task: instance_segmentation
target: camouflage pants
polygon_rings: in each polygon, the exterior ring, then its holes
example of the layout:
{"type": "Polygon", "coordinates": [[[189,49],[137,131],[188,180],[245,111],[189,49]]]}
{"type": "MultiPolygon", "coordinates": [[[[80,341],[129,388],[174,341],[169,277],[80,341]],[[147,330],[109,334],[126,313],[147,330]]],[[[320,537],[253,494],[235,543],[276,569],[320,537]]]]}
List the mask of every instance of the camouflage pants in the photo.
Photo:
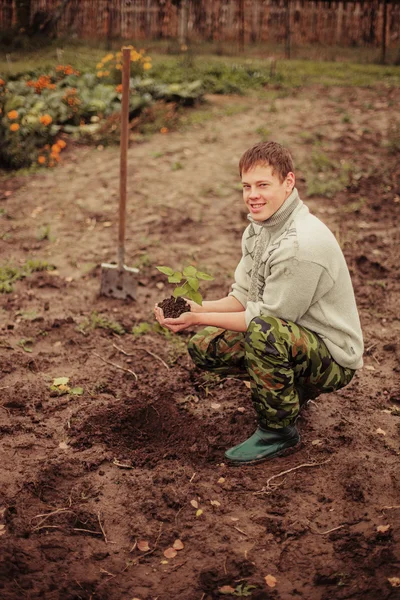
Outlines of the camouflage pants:
{"type": "Polygon", "coordinates": [[[252,399],[260,425],[275,428],[283,427],[293,423],[297,416],[301,405],[307,400],[316,397],[321,393],[331,392],[340,389],[350,382],[354,374],[354,370],[340,366],[331,356],[324,342],[313,332],[292,322],[277,318],[260,316],[252,320],[245,334],[208,326],[192,338],[189,343],[188,350],[194,362],[198,367],[218,374],[250,379],[252,399]]]}

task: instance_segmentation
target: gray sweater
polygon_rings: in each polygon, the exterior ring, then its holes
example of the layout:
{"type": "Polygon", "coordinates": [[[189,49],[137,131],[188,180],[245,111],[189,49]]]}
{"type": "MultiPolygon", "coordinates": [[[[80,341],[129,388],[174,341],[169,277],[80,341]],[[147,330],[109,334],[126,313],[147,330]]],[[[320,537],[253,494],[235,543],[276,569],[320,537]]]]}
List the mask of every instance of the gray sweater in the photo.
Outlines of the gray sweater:
{"type": "Polygon", "coordinates": [[[245,315],[247,326],[256,315],[273,316],[294,322],[313,331],[323,339],[332,356],[340,365],[353,369],[362,368],[363,338],[350,275],[341,249],[333,234],[318,218],[314,216],[300,199],[296,187],[289,197],[273,216],[262,223],[256,222],[249,216],[251,222],[244,232],[242,242],[242,258],[235,272],[235,280],[231,293],[245,308],[245,315]]]}

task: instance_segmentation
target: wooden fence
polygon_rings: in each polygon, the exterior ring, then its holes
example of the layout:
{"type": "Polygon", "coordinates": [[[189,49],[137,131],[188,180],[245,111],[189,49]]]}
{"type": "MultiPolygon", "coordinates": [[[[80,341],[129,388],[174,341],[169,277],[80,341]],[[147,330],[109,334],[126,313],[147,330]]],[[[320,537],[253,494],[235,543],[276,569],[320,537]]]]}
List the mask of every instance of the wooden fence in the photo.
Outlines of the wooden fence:
{"type": "MultiPolygon", "coordinates": [[[[55,28],[59,36],[72,36],[83,39],[114,38],[123,38],[131,40],[147,40],[165,38],[186,41],[238,41],[242,45],[250,43],[284,43],[289,37],[292,44],[301,45],[316,44],[346,46],[400,46],[400,2],[393,0],[347,0],[340,1],[313,0],[31,0],[31,22],[41,12],[50,16],[61,6],[65,6],[55,28]]],[[[16,24],[16,0],[0,0],[0,30],[6,30],[16,24]]]]}

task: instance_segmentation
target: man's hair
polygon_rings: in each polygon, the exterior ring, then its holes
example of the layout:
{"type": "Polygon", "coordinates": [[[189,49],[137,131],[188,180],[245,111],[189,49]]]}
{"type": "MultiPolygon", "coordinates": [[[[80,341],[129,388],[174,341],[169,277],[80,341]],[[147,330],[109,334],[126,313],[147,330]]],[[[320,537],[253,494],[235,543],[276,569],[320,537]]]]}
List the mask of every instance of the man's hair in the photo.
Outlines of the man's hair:
{"type": "Polygon", "coordinates": [[[259,165],[267,165],[271,166],[273,174],[277,174],[281,182],[284,181],[289,172],[294,172],[294,164],[290,152],[280,144],[275,142],[260,142],[249,149],[243,154],[239,162],[239,171],[241,177],[243,172],[246,172],[259,165]]]}

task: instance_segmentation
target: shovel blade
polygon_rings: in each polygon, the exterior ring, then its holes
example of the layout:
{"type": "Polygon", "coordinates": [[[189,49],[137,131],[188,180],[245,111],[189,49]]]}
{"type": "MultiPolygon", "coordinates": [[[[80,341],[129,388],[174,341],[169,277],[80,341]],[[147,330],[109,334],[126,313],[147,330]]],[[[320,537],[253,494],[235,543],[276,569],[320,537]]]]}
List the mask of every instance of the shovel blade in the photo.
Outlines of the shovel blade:
{"type": "Polygon", "coordinates": [[[116,264],[103,263],[101,266],[101,280],[100,295],[102,295],[119,299],[129,299],[136,300],[137,290],[137,278],[139,271],[138,269],[126,267],[125,265],[121,271],[116,264]]]}

